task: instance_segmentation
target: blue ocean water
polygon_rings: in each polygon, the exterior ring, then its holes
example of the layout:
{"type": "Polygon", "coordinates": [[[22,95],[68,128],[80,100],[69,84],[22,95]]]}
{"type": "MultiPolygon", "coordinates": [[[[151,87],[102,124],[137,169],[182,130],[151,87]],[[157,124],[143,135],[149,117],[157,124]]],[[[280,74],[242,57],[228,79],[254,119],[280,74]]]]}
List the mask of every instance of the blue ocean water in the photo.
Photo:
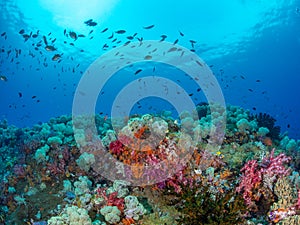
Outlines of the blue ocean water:
{"type": "MultiPolygon", "coordinates": [[[[133,40],[160,40],[162,34],[167,36],[165,40],[173,43],[178,39],[178,44],[196,52],[211,68],[221,87],[226,103],[243,107],[254,113],[267,113],[274,117],[283,132],[288,131],[290,138],[300,138],[299,123],[300,108],[299,104],[300,62],[300,4],[298,0],[259,1],[236,0],[232,1],[205,1],[201,0],[175,1],[140,1],[136,0],[128,1],[119,0],[107,1],[63,1],[31,0],[29,5],[28,1],[16,0],[1,1],[1,65],[0,70],[2,78],[0,82],[1,119],[7,119],[9,123],[20,127],[31,126],[39,122],[47,122],[49,118],[71,113],[74,94],[79,81],[87,69],[97,58],[128,41],[127,37],[137,33],[133,40]],[[47,52],[45,41],[57,50],[47,52]],[[70,32],[85,35],[74,40],[70,32]],[[91,19],[98,24],[87,25],[83,22],[91,19]],[[59,53],[60,59],[53,62],[52,57],[59,53]],[[114,33],[119,30],[126,30],[124,34],[114,33]],[[155,25],[149,29],[144,28],[151,25],[155,25]],[[102,48],[106,43],[109,47],[102,48]],[[113,39],[107,39],[113,34],[113,39]],[[28,40],[24,34],[29,35],[28,40]],[[109,29],[101,33],[105,28],[109,29]]],[[[109,115],[112,101],[125,84],[139,76],[147,76],[153,73],[153,64],[147,65],[142,63],[135,68],[144,68],[142,73],[132,76],[136,70],[131,68],[120,70],[103,89],[103,98],[99,96],[96,111],[109,115]]],[[[174,68],[163,65],[156,65],[156,76],[161,75],[182,81],[181,84],[196,104],[205,101],[203,93],[197,91],[197,87],[184,79],[184,74],[174,68]]],[[[143,99],[133,107],[132,113],[145,113],[149,111],[174,110],[171,104],[157,98],[143,99]]]]}

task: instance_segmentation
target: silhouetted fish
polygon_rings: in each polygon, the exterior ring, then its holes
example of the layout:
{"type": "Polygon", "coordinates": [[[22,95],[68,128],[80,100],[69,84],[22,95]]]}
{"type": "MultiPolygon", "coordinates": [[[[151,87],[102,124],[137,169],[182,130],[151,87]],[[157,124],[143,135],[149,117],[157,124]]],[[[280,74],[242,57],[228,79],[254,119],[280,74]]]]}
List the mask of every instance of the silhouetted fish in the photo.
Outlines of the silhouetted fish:
{"type": "Polygon", "coordinates": [[[104,29],[100,32],[103,33],[107,31],[109,29],[107,28],[104,29]]]}
{"type": "Polygon", "coordinates": [[[167,37],[167,35],[162,35],[159,37],[163,38],[159,41],[164,41],[167,37]]]}
{"type": "Polygon", "coordinates": [[[84,22],[87,26],[96,26],[97,24],[97,22],[96,22],[91,19],[88,20],[84,22]]]}
{"type": "Polygon", "coordinates": [[[114,35],[112,32],[112,35],[108,37],[108,39],[112,39],[114,35]]]}
{"type": "Polygon", "coordinates": [[[61,54],[55,54],[52,58],[53,61],[56,61],[60,59],[61,58],[61,54]]]}
{"type": "Polygon", "coordinates": [[[75,32],[71,31],[69,33],[70,37],[76,41],[77,39],[77,34],[75,32]]]}
{"type": "Polygon", "coordinates": [[[136,75],[142,71],[142,69],[139,69],[135,72],[135,76],[136,75]]]}
{"type": "Polygon", "coordinates": [[[150,29],[154,27],[156,25],[152,25],[143,27],[145,29],[150,29]]]}
{"type": "Polygon", "coordinates": [[[46,46],[47,44],[48,46],[48,43],[46,37],[47,36],[43,36],[43,40],[46,46]]]}
{"type": "Polygon", "coordinates": [[[30,35],[26,34],[21,35],[23,36],[25,43],[30,37],[30,35]]]}
{"type": "Polygon", "coordinates": [[[1,82],[2,81],[7,82],[8,80],[6,76],[2,75],[0,77],[1,82]]]}
{"type": "Polygon", "coordinates": [[[123,30],[117,30],[119,31],[115,31],[115,33],[119,34],[123,34],[127,31],[123,30]]]}
{"type": "Polygon", "coordinates": [[[57,49],[53,46],[50,46],[48,45],[44,48],[48,51],[55,51],[57,49]]]}

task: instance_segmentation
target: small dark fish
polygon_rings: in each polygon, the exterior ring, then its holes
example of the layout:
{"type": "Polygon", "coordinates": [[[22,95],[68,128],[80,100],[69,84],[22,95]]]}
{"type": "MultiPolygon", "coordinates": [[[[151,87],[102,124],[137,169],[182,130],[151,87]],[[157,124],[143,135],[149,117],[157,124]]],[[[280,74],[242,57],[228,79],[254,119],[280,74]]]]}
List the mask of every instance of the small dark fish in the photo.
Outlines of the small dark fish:
{"type": "Polygon", "coordinates": [[[100,32],[103,33],[107,31],[109,29],[107,28],[104,29],[100,32]]]}
{"type": "Polygon", "coordinates": [[[290,128],[290,124],[287,124],[287,128],[290,128]]]}
{"type": "Polygon", "coordinates": [[[159,41],[164,41],[167,37],[167,35],[162,35],[159,37],[163,38],[159,41]]]}
{"type": "Polygon", "coordinates": [[[66,36],[66,29],[64,29],[64,36],[66,36]]]}
{"type": "Polygon", "coordinates": [[[48,35],[49,37],[51,34],[51,32],[49,32],[48,35]]]}
{"type": "Polygon", "coordinates": [[[56,40],[56,38],[51,41],[53,44],[56,40]]]}
{"type": "Polygon", "coordinates": [[[4,32],[0,35],[2,36],[6,35],[6,32],[4,32]]]}
{"type": "Polygon", "coordinates": [[[26,42],[30,37],[31,36],[27,34],[23,34],[24,41],[26,42]]]}
{"type": "Polygon", "coordinates": [[[46,46],[47,44],[48,46],[48,43],[46,37],[47,36],[43,36],[43,40],[46,46]]]}
{"type": "Polygon", "coordinates": [[[253,90],[251,89],[247,89],[251,92],[253,92],[253,90]]]}
{"type": "Polygon", "coordinates": [[[60,59],[61,58],[61,54],[55,54],[52,58],[53,61],[56,61],[60,59]]]}
{"type": "Polygon", "coordinates": [[[143,37],[139,38],[136,39],[141,42],[143,41],[143,37]]]}
{"type": "Polygon", "coordinates": [[[116,41],[117,39],[116,37],[113,41],[112,39],[112,43],[116,41]]]}
{"type": "Polygon", "coordinates": [[[0,77],[1,82],[2,81],[7,82],[8,80],[6,76],[2,75],[0,77]]]}
{"type": "Polygon", "coordinates": [[[102,48],[103,50],[103,48],[107,48],[110,47],[106,44],[104,44],[102,48]]]}
{"type": "Polygon", "coordinates": [[[128,41],[124,43],[124,46],[126,46],[132,41],[128,41]]]}
{"type": "Polygon", "coordinates": [[[48,45],[44,48],[48,51],[55,51],[57,49],[53,46],[50,46],[48,45]]]}
{"type": "Polygon", "coordinates": [[[169,49],[168,52],[173,52],[177,50],[177,48],[175,47],[173,47],[169,49]]]}
{"type": "Polygon", "coordinates": [[[261,82],[261,80],[256,80],[256,82],[261,82]]]}
{"type": "Polygon", "coordinates": [[[94,30],[91,30],[89,33],[89,35],[93,33],[94,30]]]}
{"type": "Polygon", "coordinates": [[[135,73],[135,75],[140,74],[138,73],[142,72],[142,69],[138,69],[135,73]]]}
{"type": "Polygon", "coordinates": [[[173,44],[174,44],[174,45],[178,43],[178,41],[180,40],[176,39],[173,44]]]}
{"type": "Polygon", "coordinates": [[[114,35],[112,32],[112,35],[108,37],[108,39],[112,39],[114,35]]]}
{"type": "Polygon", "coordinates": [[[22,97],[22,93],[20,92],[18,94],[20,99],[22,97]]]}
{"type": "Polygon", "coordinates": [[[256,111],[256,107],[251,108],[255,111],[256,111]]]}
{"type": "Polygon", "coordinates": [[[151,60],[152,58],[152,56],[151,55],[147,55],[143,58],[146,60],[151,60]]]}
{"type": "Polygon", "coordinates": [[[30,97],[33,99],[34,99],[38,96],[33,95],[35,96],[30,97]]]}
{"type": "Polygon", "coordinates": [[[245,79],[245,77],[241,75],[241,77],[240,75],[241,79],[245,79]]]}
{"type": "Polygon", "coordinates": [[[184,36],[184,35],[180,30],[179,32],[180,36],[184,36]]]}
{"type": "Polygon", "coordinates": [[[189,96],[193,96],[193,93],[190,93],[189,96]]]}
{"type": "Polygon", "coordinates": [[[145,29],[150,29],[154,27],[156,25],[152,25],[143,27],[145,29]]]}
{"type": "Polygon", "coordinates": [[[97,24],[97,22],[96,22],[91,19],[88,20],[84,22],[87,26],[96,26],[97,24]]]}
{"type": "Polygon", "coordinates": [[[97,24],[97,22],[92,21],[94,22],[89,23],[89,26],[96,26],[97,24]]]}
{"type": "Polygon", "coordinates": [[[135,38],[132,36],[128,36],[127,39],[132,40],[135,38]]]}
{"type": "Polygon", "coordinates": [[[193,40],[190,40],[190,41],[192,48],[194,48],[194,44],[197,42],[193,40]]]}
{"type": "Polygon", "coordinates": [[[20,33],[21,35],[25,33],[25,31],[26,30],[22,29],[19,31],[19,35],[20,33]]]}
{"type": "Polygon", "coordinates": [[[123,30],[117,30],[119,31],[115,31],[115,33],[119,34],[123,34],[127,31],[123,30]]]}
{"type": "Polygon", "coordinates": [[[37,38],[38,36],[38,34],[33,34],[32,36],[33,38],[37,38]]]}
{"type": "Polygon", "coordinates": [[[85,37],[85,35],[81,34],[79,34],[78,37],[85,37]]]}
{"type": "Polygon", "coordinates": [[[201,88],[199,88],[198,87],[197,92],[200,92],[201,90],[201,88]]]}
{"type": "Polygon", "coordinates": [[[75,32],[71,31],[70,30],[69,34],[72,39],[77,40],[77,34],[75,32]]]}

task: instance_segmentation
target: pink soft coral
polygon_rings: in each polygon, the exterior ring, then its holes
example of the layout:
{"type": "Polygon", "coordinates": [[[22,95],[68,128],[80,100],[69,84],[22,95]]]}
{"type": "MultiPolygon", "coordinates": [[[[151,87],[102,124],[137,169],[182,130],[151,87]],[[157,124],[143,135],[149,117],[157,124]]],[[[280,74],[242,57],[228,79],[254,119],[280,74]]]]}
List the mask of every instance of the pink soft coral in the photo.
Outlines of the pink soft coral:
{"type": "MultiPolygon", "coordinates": [[[[263,183],[269,183],[270,181],[274,182],[280,177],[286,176],[290,173],[290,169],[285,167],[284,164],[289,162],[291,158],[282,153],[275,157],[274,156],[274,148],[271,152],[269,157],[265,157],[259,165],[257,160],[251,160],[247,162],[241,170],[242,174],[240,183],[236,190],[238,192],[243,193],[243,197],[247,206],[249,207],[256,203],[254,202],[259,199],[259,197],[263,192],[262,188],[267,188],[261,185],[263,183]]],[[[267,187],[272,189],[272,183],[267,187]]]]}

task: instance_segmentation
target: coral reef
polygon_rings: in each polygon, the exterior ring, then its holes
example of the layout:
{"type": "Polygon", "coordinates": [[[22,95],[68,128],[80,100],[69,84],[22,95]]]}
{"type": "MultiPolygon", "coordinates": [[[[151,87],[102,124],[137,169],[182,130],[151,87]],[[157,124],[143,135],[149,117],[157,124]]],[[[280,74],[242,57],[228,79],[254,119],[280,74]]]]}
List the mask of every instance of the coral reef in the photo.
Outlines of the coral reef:
{"type": "Polygon", "coordinates": [[[194,112],[183,111],[175,120],[168,111],[157,114],[133,115],[128,118],[118,118],[114,119],[95,115],[96,135],[88,125],[91,118],[85,115],[77,122],[80,126],[74,135],[71,116],[62,116],[50,119],[48,123],[41,123],[29,128],[19,128],[10,125],[5,121],[0,122],[0,168],[0,224],[9,224],[50,224],[116,224],[120,225],[141,224],[280,224],[299,224],[300,199],[299,195],[300,183],[299,173],[300,163],[300,141],[289,138],[287,134],[280,135],[274,119],[266,114],[250,115],[249,111],[235,106],[227,106],[226,110],[218,105],[209,105],[204,103],[198,105],[194,112]],[[112,168],[112,173],[120,175],[114,180],[110,181],[99,172],[108,168],[107,155],[116,161],[116,166],[112,168]],[[103,160],[103,166],[98,168],[97,160],[103,160]],[[94,142],[96,138],[103,141],[101,145],[94,142]],[[136,181],[141,181],[139,186],[131,185],[136,181]],[[226,121],[226,127],[222,125],[222,121],[226,121]]]}

